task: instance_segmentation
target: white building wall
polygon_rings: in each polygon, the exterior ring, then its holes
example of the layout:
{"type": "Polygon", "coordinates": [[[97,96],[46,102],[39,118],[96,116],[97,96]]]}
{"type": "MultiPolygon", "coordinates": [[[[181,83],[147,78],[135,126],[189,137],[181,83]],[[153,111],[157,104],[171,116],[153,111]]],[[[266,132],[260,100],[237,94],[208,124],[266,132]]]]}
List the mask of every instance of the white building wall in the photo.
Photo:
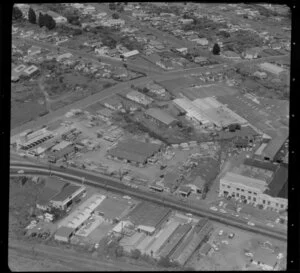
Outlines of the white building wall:
{"type": "Polygon", "coordinates": [[[219,196],[224,196],[226,192],[228,192],[228,196],[232,196],[233,195],[236,200],[242,200],[241,196],[245,196],[246,199],[248,203],[252,203],[255,206],[259,205],[263,205],[265,207],[263,208],[267,208],[275,210],[283,210],[287,209],[288,205],[287,199],[281,198],[275,198],[271,196],[262,193],[259,189],[251,187],[248,187],[242,184],[233,183],[233,182],[226,181],[221,178],[220,183],[219,196]]]}

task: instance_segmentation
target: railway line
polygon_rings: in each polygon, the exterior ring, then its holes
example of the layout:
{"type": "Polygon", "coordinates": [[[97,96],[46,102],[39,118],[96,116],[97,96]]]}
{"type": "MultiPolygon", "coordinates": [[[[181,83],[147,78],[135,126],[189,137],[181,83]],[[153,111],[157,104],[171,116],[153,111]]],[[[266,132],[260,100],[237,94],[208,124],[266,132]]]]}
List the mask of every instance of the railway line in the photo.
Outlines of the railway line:
{"type": "Polygon", "coordinates": [[[119,194],[129,195],[137,199],[152,202],[157,204],[163,206],[186,213],[191,213],[196,216],[202,217],[206,217],[213,221],[228,225],[245,230],[263,235],[269,236],[276,239],[285,241],[287,240],[287,236],[286,232],[278,230],[275,231],[268,227],[261,225],[251,226],[247,225],[247,220],[236,218],[231,215],[225,215],[218,212],[214,212],[208,209],[207,207],[199,206],[180,201],[176,198],[163,196],[158,193],[148,192],[126,185],[109,178],[100,177],[95,174],[89,174],[89,173],[74,169],[66,169],[62,170],[53,166],[50,171],[48,166],[33,166],[32,164],[22,163],[13,163],[12,161],[10,169],[13,176],[20,175],[34,175],[47,176],[52,175],[76,183],[83,183],[87,185],[104,189],[119,194]],[[24,174],[19,174],[18,170],[24,170],[24,174]]]}

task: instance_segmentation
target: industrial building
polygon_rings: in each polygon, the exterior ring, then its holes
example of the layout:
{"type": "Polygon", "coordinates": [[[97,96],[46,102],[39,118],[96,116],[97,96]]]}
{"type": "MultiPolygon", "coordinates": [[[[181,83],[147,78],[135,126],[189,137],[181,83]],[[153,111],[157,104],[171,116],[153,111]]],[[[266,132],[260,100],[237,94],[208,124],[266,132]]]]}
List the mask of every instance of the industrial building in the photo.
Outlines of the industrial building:
{"type": "Polygon", "coordinates": [[[91,216],[94,212],[96,208],[106,197],[106,196],[98,194],[95,194],[88,199],[84,202],[74,211],[65,218],[58,224],[58,228],[62,227],[67,227],[71,228],[76,232],[91,216]]]}
{"type": "Polygon", "coordinates": [[[210,127],[214,126],[222,128],[227,127],[231,124],[247,124],[248,122],[244,119],[232,111],[224,105],[223,105],[213,98],[209,97],[209,98],[198,99],[191,101],[185,98],[179,98],[172,101],[181,109],[186,112],[186,116],[195,121],[205,126],[210,127]]]}
{"type": "Polygon", "coordinates": [[[261,158],[267,160],[273,161],[275,157],[281,148],[288,138],[289,134],[286,130],[286,133],[281,134],[271,139],[267,146],[263,149],[260,155],[261,158]]]}
{"type": "Polygon", "coordinates": [[[177,262],[182,265],[186,264],[186,263],[191,256],[194,252],[205,239],[206,237],[208,240],[208,237],[213,229],[213,225],[212,224],[208,219],[204,218],[202,220],[201,218],[192,231],[192,232],[189,237],[186,238],[181,244],[178,248],[170,258],[172,260],[177,262]]]}
{"type": "Polygon", "coordinates": [[[160,125],[163,125],[169,127],[176,125],[177,121],[176,119],[166,112],[158,108],[150,108],[145,111],[145,115],[149,118],[156,122],[160,125]]]}
{"type": "Polygon", "coordinates": [[[70,206],[75,199],[80,197],[86,190],[85,186],[80,186],[69,184],[68,184],[57,194],[51,198],[50,203],[52,206],[53,207],[58,208],[62,210],[64,210],[70,206]]]}
{"type": "Polygon", "coordinates": [[[30,130],[24,132],[19,135],[19,139],[16,141],[17,147],[17,149],[26,150],[33,148],[38,145],[54,137],[53,133],[49,131],[45,128],[42,128],[42,129],[35,131],[34,132],[30,130]]]}
{"type": "Polygon", "coordinates": [[[168,257],[168,258],[173,254],[177,247],[187,234],[191,231],[192,227],[192,225],[190,224],[184,224],[177,227],[177,228],[172,235],[173,236],[170,236],[167,242],[161,250],[159,254],[162,257],[168,257]]]}
{"type": "Polygon", "coordinates": [[[54,239],[58,241],[69,243],[70,241],[71,236],[74,234],[74,229],[69,227],[61,226],[56,232],[54,236],[54,239]]]}
{"type": "MultiPolygon", "coordinates": [[[[248,203],[252,203],[254,206],[261,205],[265,208],[271,209],[279,211],[286,210],[288,205],[287,199],[275,196],[274,195],[278,194],[278,188],[282,188],[287,181],[278,181],[278,179],[274,180],[281,185],[279,185],[272,181],[276,178],[276,173],[271,182],[267,182],[261,179],[252,178],[247,176],[231,172],[227,172],[220,180],[220,185],[219,196],[231,196],[237,200],[241,200],[248,203]]],[[[277,175],[283,175],[285,171],[281,171],[277,175]]]]}
{"type": "Polygon", "coordinates": [[[147,160],[147,159],[151,157],[161,149],[161,145],[152,143],[147,143],[131,139],[126,141],[118,142],[118,144],[114,148],[110,149],[107,153],[110,158],[124,160],[131,163],[142,165],[146,164],[147,160]]]}
{"type": "Polygon", "coordinates": [[[133,50],[122,54],[121,57],[125,58],[125,59],[135,56],[139,54],[139,51],[137,50],[133,50]]]}
{"type": "Polygon", "coordinates": [[[38,209],[45,210],[49,210],[51,207],[49,201],[50,203],[51,198],[58,194],[67,184],[67,183],[52,177],[47,177],[43,188],[39,194],[37,200],[36,205],[38,209]]]}
{"type": "Polygon", "coordinates": [[[154,204],[146,202],[141,202],[143,203],[138,204],[130,213],[128,216],[128,220],[132,222],[136,227],[137,230],[140,231],[144,232],[149,235],[152,235],[168,218],[171,212],[171,209],[158,206],[154,204]]]}

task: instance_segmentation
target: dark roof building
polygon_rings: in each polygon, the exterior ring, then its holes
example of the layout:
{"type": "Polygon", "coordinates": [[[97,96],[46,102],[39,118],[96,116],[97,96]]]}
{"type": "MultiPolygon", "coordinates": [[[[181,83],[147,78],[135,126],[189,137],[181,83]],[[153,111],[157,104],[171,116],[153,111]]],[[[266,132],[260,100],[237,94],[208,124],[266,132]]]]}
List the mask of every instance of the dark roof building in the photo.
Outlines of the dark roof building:
{"type": "Polygon", "coordinates": [[[132,222],[135,226],[141,225],[150,227],[155,229],[161,225],[167,218],[170,214],[171,213],[171,209],[155,205],[155,204],[147,202],[143,202],[139,204],[129,213],[128,218],[128,220],[132,222]]]}
{"type": "Polygon", "coordinates": [[[265,193],[273,197],[277,197],[286,198],[287,200],[287,196],[288,190],[287,192],[288,178],[288,168],[284,166],[280,166],[275,173],[273,179],[268,186],[270,188],[263,193],[265,193]]]}
{"type": "Polygon", "coordinates": [[[70,238],[74,231],[74,229],[70,227],[61,226],[56,232],[54,238],[59,241],[68,242],[70,238]]]}
{"type": "Polygon", "coordinates": [[[61,191],[68,183],[66,183],[52,177],[48,177],[45,182],[45,186],[44,187],[38,196],[37,202],[37,206],[43,208],[41,207],[47,206],[52,197],[53,197],[61,191]]]}
{"type": "Polygon", "coordinates": [[[176,123],[177,120],[171,116],[171,115],[164,111],[158,108],[151,108],[147,110],[146,109],[145,115],[146,115],[162,123],[167,126],[170,126],[176,123]]]}
{"type": "Polygon", "coordinates": [[[108,155],[133,162],[144,164],[145,164],[148,158],[152,156],[161,149],[161,145],[157,144],[149,143],[147,143],[135,140],[127,140],[118,143],[117,146],[108,151],[108,155]]]}

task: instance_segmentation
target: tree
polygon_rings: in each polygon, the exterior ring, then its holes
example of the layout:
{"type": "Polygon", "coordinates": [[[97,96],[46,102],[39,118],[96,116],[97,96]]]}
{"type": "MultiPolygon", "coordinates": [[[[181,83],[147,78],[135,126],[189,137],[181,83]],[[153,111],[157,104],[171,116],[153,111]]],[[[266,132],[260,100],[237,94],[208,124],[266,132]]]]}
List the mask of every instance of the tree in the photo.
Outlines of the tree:
{"type": "Polygon", "coordinates": [[[50,30],[54,29],[56,27],[56,23],[52,16],[51,16],[47,14],[45,16],[45,26],[50,30]]]}
{"type": "Polygon", "coordinates": [[[36,15],[33,9],[31,7],[28,12],[28,19],[30,23],[35,24],[36,24],[36,15]]]}
{"type": "Polygon", "coordinates": [[[113,19],[119,19],[119,14],[117,13],[113,13],[112,16],[113,19]]]}
{"type": "Polygon", "coordinates": [[[41,27],[45,26],[45,19],[44,14],[40,13],[39,14],[38,21],[38,25],[41,27]]]}
{"type": "Polygon", "coordinates": [[[212,52],[214,55],[219,55],[220,53],[220,48],[218,44],[216,42],[213,47],[212,52]]]}
{"type": "Polygon", "coordinates": [[[12,16],[13,20],[17,20],[22,18],[23,16],[22,11],[17,7],[13,7],[13,14],[12,16]]]}

